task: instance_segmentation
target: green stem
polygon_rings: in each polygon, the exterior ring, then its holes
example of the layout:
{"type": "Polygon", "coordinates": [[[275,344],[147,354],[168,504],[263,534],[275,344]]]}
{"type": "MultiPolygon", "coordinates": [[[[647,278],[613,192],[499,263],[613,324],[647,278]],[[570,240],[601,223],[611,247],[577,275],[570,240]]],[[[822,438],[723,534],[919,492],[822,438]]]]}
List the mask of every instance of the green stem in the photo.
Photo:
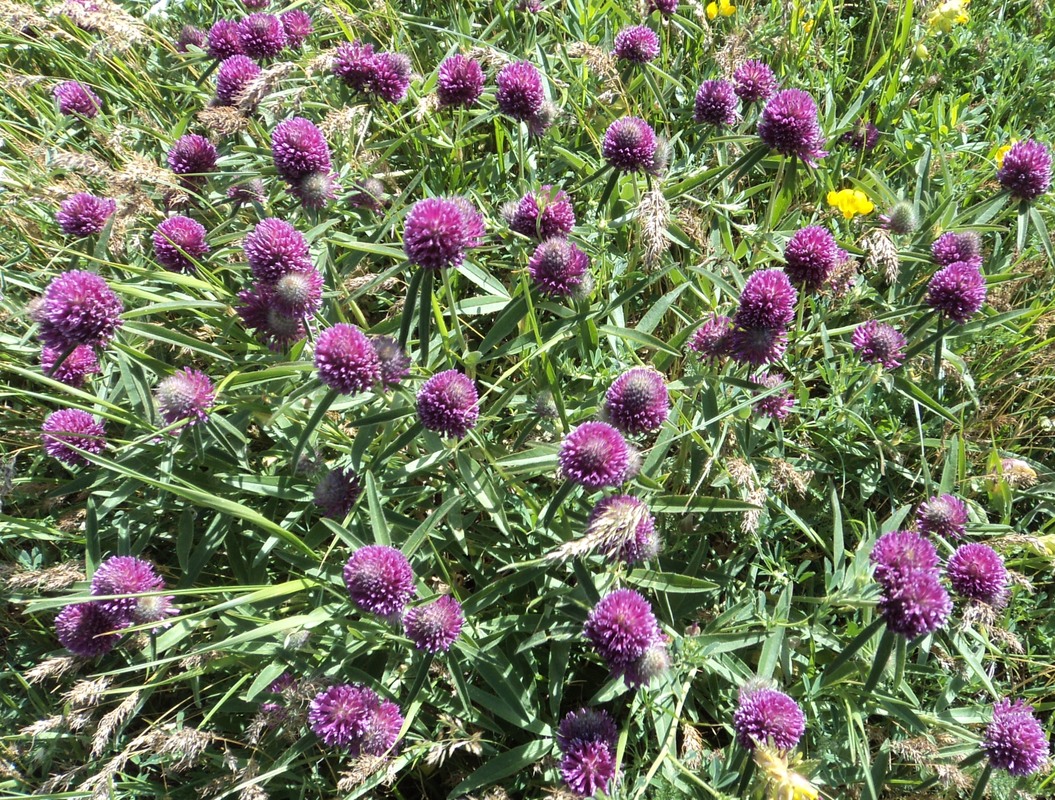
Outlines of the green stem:
{"type": "Polygon", "coordinates": [[[453,290],[451,272],[450,270],[444,270],[444,281],[447,298],[450,310],[451,326],[460,350],[460,358],[464,358],[468,351],[466,343],[461,328],[456,306],[456,302],[453,290]]]}
{"type": "Polygon", "coordinates": [[[980,800],[984,797],[986,788],[992,772],[992,763],[987,763],[979,778],[972,796],[972,800],[980,800]]]}

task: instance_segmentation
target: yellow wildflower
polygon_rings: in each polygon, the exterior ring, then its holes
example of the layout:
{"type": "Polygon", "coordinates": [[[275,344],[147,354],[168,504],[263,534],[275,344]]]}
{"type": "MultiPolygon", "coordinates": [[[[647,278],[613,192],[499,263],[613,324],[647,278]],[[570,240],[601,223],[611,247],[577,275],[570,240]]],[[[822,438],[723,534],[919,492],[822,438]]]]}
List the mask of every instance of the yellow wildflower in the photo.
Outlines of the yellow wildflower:
{"type": "Polygon", "coordinates": [[[946,0],[932,10],[927,19],[927,25],[931,28],[935,28],[944,33],[948,33],[957,24],[962,24],[968,21],[967,7],[971,0],[946,0]]]}
{"type": "Polygon", "coordinates": [[[1005,155],[1009,152],[1013,144],[1015,144],[1018,140],[1013,138],[1010,143],[999,147],[994,153],[994,158],[998,169],[1002,168],[1005,155]]]}
{"type": "Polygon", "coordinates": [[[827,196],[827,201],[829,205],[840,210],[845,219],[851,219],[857,214],[865,215],[874,211],[875,207],[866,194],[858,189],[844,189],[837,191],[830,191],[827,196]]]}
{"type": "Polygon", "coordinates": [[[806,19],[802,24],[803,31],[806,33],[811,33],[814,27],[815,23],[814,19],[806,19]]]}
{"type": "Polygon", "coordinates": [[[715,20],[719,14],[727,17],[735,14],[735,5],[729,0],[719,0],[719,3],[713,0],[706,5],[706,13],[709,20],[715,20]]]}
{"type": "Polygon", "coordinates": [[[769,800],[818,800],[819,791],[807,778],[790,768],[788,756],[769,747],[761,746],[755,749],[754,760],[760,771],[760,775],[765,787],[765,797],[769,800]]]}

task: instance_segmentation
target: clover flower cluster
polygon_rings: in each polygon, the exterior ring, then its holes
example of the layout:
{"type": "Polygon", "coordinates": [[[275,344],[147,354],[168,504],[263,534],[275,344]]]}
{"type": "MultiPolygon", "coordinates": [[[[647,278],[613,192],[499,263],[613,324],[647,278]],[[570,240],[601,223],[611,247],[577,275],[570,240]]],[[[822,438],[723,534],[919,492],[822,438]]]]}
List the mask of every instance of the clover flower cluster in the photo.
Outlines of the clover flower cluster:
{"type": "Polygon", "coordinates": [[[583,635],[605,662],[613,678],[623,678],[628,687],[635,688],[646,686],[667,671],[670,662],[666,638],[660,629],[648,601],[633,589],[621,589],[608,594],[590,611],[583,630],[583,635]]]}
{"type": "Polygon", "coordinates": [[[339,187],[336,174],[333,170],[329,147],[321,130],[307,118],[293,117],[276,125],[271,134],[271,143],[274,166],[279,175],[286,181],[289,192],[303,203],[305,208],[322,209],[335,197],[339,187]]]}
{"type": "Polygon", "coordinates": [[[382,756],[395,746],[404,722],[399,705],[389,700],[383,700],[374,690],[359,684],[338,684],[319,692],[311,701],[308,712],[308,722],[311,729],[327,747],[344,749],[352,756],[382,756]]]}
{"type": "MultiPolygon", "coordinates": [[[[301,9],[291,9],[277,16],[257,11],[239,20],[222,18],[214,22],[203,42],[197,33],[187,31],[187,39],[184,44],[204,45],[209,56],[220,61],[241,55],[260,61],[273,59],[288,49],[297,50],[302,47],[312,32],[313,27],[310,15],[301,9]]],[[[267,7],[266,3],[262,5],[246,3],[252,9],[267,7]]]]}
{"type": "Polygon", "coordinates": [[[940,580],[937,551],[929,540],[912,531],[892,531],[879,538],[871,552],[871,560],[875,568],[874,576],[882,589],[879,611],[891,632],[911,640],[933,632],[944,626],[952,610],[952,603],[940,580]]]}
{"type": "Polygon", "coordinates": [[[606,710],[583,708],[569,713],[560,721],[556,741],[561,754],[560,766],[561,776],[569,790],[579,797],[592,797],[601,792],[608,792],[617,770],[616,753],[618,730],[614,721],[606,710]]]}
{"type": "Polygon", "coordinates": [[[405,98],[411,81],[412,67],[410,59],[404,54],[386,51],[375,52],[372,45],[357,40],[339,45],[333,59],[333,74],[342,80],[348,87],[370,98],[377,98],[395,105],[405,98]]]}

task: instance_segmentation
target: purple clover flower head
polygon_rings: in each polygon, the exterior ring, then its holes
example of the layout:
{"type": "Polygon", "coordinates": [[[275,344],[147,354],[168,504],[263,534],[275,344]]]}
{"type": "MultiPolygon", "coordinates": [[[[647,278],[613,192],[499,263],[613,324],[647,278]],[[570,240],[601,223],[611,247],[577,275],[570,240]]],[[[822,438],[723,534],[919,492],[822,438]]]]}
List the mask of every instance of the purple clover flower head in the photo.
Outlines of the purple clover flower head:
{"type": "Polygon", "coordinates": [[[285,36],[286,44],[290,49],[297,50],[301,49],[313,31],[313,24],[311,16],[302,9],[292,9],[279,14],[279,20],[285,36]]]}
{"type": "Polygon", "coordinates": [[[985,302],[987,291],[985,279],[977,262],[971,261],[956,261],[936,272],[929,283],[925,303],[945,317],[958,324],[964,324],[981,309],[985,302]]]}
{"type": "Polygon", "coordinates": [[[125,311],[120,299],[100,276],[87,271],[70,270],[55,277],[46,289],[41,302],[34,312],[34,318],[39,324],[38,335],[46,346],[62,351],[80,345],[103,347],[112,339],[116,330],[121,324],[120,315],[125,311]]]}
{"type": "Polygon", "coordinates": [[[869,320],[854,329],[851,340],[854,349],[863,362],[871,364],[879,364],[886,370],[894,370],[902,364],[907,343],[903,334],[891,325],[880,323],[875,320],[869,320]]]}
{"type": "Polygon", "coordinates": [[[380,380],[383,388],[389,388],[399,385],[410,373],[411,359],[405,350],[394,337],[382,335],[372,337],[372,342],[379,361],[380,369],[380,380]]]}
{"type": "Polygon", "coordinates": [[[366,92],[371,85],[375,71],[374,64],[375,55],[371,44],[365,44],[357,40],[356,41],[343,43],[336,48],[333,64],[333,73],[347,85],[355,91],[366,92]]]}
{"type": "Polygon", "coordinates": [[[207,53],[211,57],[218,60],[223,60],[235,55],[244,54],[239,23],[232,20],[220,19],[209,29],[207,53]]]}
{"type": "Polygon", "coordinates": [[[609,421],[624,434],[631,435],[653,432],[659,429],[667,418],[670,408],[670,401],[663,376],[654,370],[646,368],[634,368],[624,373],[615,380],[606,394],[604,412],[609,421]]]}
{"type": "Polygon", "coordinates": [[[248,56],[255,59],[268,59],[276,56],[286,47],[286,37],[280,19],[274,15],[263,13],[253,13],[239,23],[239,33],[243,52],[248,56]]]}
{"type": "Polygon", "coordinates": [[[380,381],[380,363],[370,339],[356,326],[345,323],[338,323],[320,334],[315,349],[314,362],[321,381],[341,394],[354,395],[369,389],[380,381]]]}
{"type": "Polygon", "coordinates": [[[435,653],[448,651],[461,632],[464,622],[464,614],[460,603],[454,598],[448,595],[443,595],[430,603],[412,608],[405,615],[404,624],[407,637],[413,641],[417,649],[435,653]]]}
{"type": "Polygon", "coordinates": [[[253,275],[259,280],[272,284],[284,275],[293,272],[306,272],[313,269],[307,242],[303,235],[287,222],[277,218],[266,218],[259,223],[245,239],[243,248],[253,275]]]}
{"type": "Polygon", "coordinates": [[[247,8],[253,10],[261,10],[268,7],[270,0],[244,0],[244,3],[247,8]]]}
{"type": "Polygon", "coordinates": [[[362,610],[385,617],[401,614],[408,600],[415,594],[414,577],[409,561],[399,550],[383,545],[370,545],[357,549],[348,560],[343,571],[344,581],[352,600],[362,610]]]}
{"type": "Polygon", "coordinates": [[[1049,744],[1041,726],[1032,713],[1032,708],[1019,699],[1014,702],[1004,699],[994,705],[993,717],[985,732],[982,749],[992,766],[1016,776],[1026,776],[1038,771],[1046,764],[1049,754],[1049,744]]]}
{"type": "Polygon", "coordinates": [[[634,689],[650,685],[652,681],[666,674],[669,670],[671,662],[669,651],[665,640],[662,638],[648,648],[642,656],[631,664],[627,666],[623,674],[624,680],[627,686],[634,689]]]}
{"type": "Polygon", "coordinates": [[[576,222],[574,210],[567,193],[550,185],[543,185],[538,193],[529,192],[523,196],[517,204],[509,223],[511,230],[539,240],[568,236],[576,222]]]}
{"type": "Polygon", "coordinates": [[[414,204],[406,218],[404,232],[404,250],[409,260],[427,270],[438,270],[449,267],[457,267],[463,262],[466,250],[478,246],[484,230],[482,217],[477,209],[465,198],[436,198],[423,199],[414,204]]]}
{"type": "Polygon", "coordinates": [[[862,119],[858,121],[853,129],[843,134],[842,141],[846,142],[852,148],[857,151],[870,152],[876,147],[880,136],[880,131],[873,123],[862,119]]]}
{"type": "Polygon", "coordinates": [[[655,132],[643,119],[631,115],[614,121],[607,129],[602,145],[602,156],[615,169],[630,172],[651,170],[654,166],[658,144],[655,132]]]}
{"type": "Polygon", "coordinates": [[[763,62],[755,60],[751,60],[746,62],[734,71],[733,80],[734,90],[744,106],[758,102],[767,101],[776,93],[778,82],[771,68],[763,62]]]}
{"type": "Polygon", "coordinates": [[[223,60],[218,67],[216,77],[216,104],[223,106],[234,106],[238,104],[240,97],[250,82],[261,74],[261,69],[257,63],[247,56],[243,55],[234,55],[223,60]]]}
{"type": "Polygon", "coordinates": [[[581,708],[565,715],[558,727],[556,741],[559,748],[563,753],[581,742],[606,742],[614,747],[618,738],[618,728],[608,712],[602,709],[581,708]]]}
{"type": "Polygon", "coordinates": [[[100,233],[116,210],[116,200],[98,197],[88,193],[77,193],[63,200],[56,215],[56,220],[63,232],[69,236],[84,237],[100,233]]]}
{"type": "Polygon", "coordinates": [[[272,132],[271,141],[274,164],[280,176],[288,182],[295,183],[311,173],[322,172],[330,173],[331,161],[330,151],[323,134],[311,121],[301,117],[294,117],[278,124],[272,132]]]}
{"type": "Polygon", "coordinates": [[[631,565],[647,561],[658,556],[660,543],[655,527],[655,517],[650,513],[647,505],[639,499],[626,495],[615,495],[604,498],[596,503],[588,518],[584,536],[600,542],[599,549],[608,555],[611,560],[631,565]]]}
{"type": "Polygon", "coordinates": [[[734,712],[733,724],[737,739],[741,746],[750,751],[759,746],[771,746],[780,751],[790,751],[797,745],[805,731],[805,717],[799,705],[788,695],[777,690],[749,684],[740,689],[738,709],[734,712]]]}
{"type": "MultiPolygon", "coordinates": [[[[91,582],[91,594],[96,596],[119,595],[134,595],[164,590],[165,583],[152,564],[144,560],[130,556],[114,556],[103,561],[93,575],[91,582]]],[[[122,627],[139,622],[160,621],[153,619],[143,619],[139,609],[141,601],[149,601],[146,606],[156,608],[158,598],[123,597],[97,601],[112,619],[123,622],[122,627]]],[[[166,610],[172,613],[179,613],[167,606],[166,610]]]]}
{"type": "Polygon", "coordinates": [[[980,237],[975,232],[954,232],[950,231],[941,235],[932,244],[931,250],[934,261],[941,266],[948,266],[957,261],[975,263],[980,267],[982,262],[980,237]]]}
{"type": "Polygon", "coordinates": [[[870,555],[870,560],[874,566],[874,577],[886,590],[906,582],[906,576],[916,572],[936,572],[939,561],[937,552],[933,544],[927,539],[912,531],[893,531],[885,534],[877,540],[870,555]]]}
{"type": "Polygon", "coordinates": [[[647,63],[655,59],[660,53],[660,43],[658,35],[649,27],[643,25],[627,26],[619,31],[615,36],[613,54],[616,59],[639,64],[647,63]]]}
{"type": "Polygon", "coordinates": [[[171,425],[181,420],[187,419],[186,427],[193,426],[205,421],[208,416],[208,411],[214,404],[216,395],[214,386],[208,376],[199,370],[184,368],[161,381],[156,388],[155,393],[159,414],[166,425],[171,425]]]}
{"type": "Polygon", "coordinates": [[[289,317],[301,317],[312,314],[321,306],[322,297],[323,277],[316,268],[312,267],[308,269],[286,273],[277,279],[272,288],[272,298],[276,309],[289,317]]]}
{"type": "Polygon", "coordinates": [[[960,546],[950,558],[946,569],[946,573],[953,590],[962,597],[996,607],[1005,605],[1007,593],[1008,574],[1002,558],[996,551],[984,544],[971,543],[960,546]]]}
{"type": "Polygon", "coordinates": [[[65,606],[54,619],[58,641],[74,655],[84,658],[95,658],[112,650],[118,642],[119,635],[112,632],[121,628],[128,624],[121,620],[113,618],[99,602],[86,602],[65,606]]]}
{"type": "Polygon", "coordinates": [[[496,101],[501,112],[518,121],[528,121],[541,110],[545,98],[541,75],[536,67],[529,62],[521,61],[509,64],[500,71],[496,80],[497,86],[496,101]]]}
{"type": "Polygon", "coordinates": [[[530,135],[539,137],[543,136],[546,132],[556,121],[560,115],[560,109],[552,102],[547,100],[543,102],[542,107],[535,114],[531,116],[527,122],[530,135]]]}
{"type": "Polygon", "coordinates": [[[313,172],[304,176],[289,186],[290,193],[300,201],[303,207],[316,210],[324,208],[336,197],[337,193],[341,189],[336,172],[332,171],[325,171],[313,172]]]}
{"type": "Polygon", "coordinates": [[[315,696],[309,705],[308,722],[313,732],[329,747],[351,747],[357,750],[366,731],[369,718],[381,700],[373,690],[357,684],[340,684],[322,691],[315,696]]]}
{"type": "Polygon", "coordinates": [[[786,244],[784,253],[785,263],[784,270],[795,285],[802,286],[805,291],[815,292],[825,286],[841,260],[841,252],[833,235],[825,228],[818,226],[810,226],[796,231],[786,244]]]}
{"type": "Polygon", "coordinates": [[[255,330],[258,339],[274,351],[282,352],[306,336],[306,329],[302,317],[289,315],[280,311],[272,284],[261,283],[239,293],[241,304],[236,310],[246,327],[255,330]]]}
{"type": "Polygon", "coordinates": [[[616,772],[614,746],[606,742],[596,741],[584,741],[573,745],[564,752],[560,763],[561,777],[572,794],[583,797],[592,797],[600,792],[606,792],[616,772]]]}
{"type": "Polygon", "coordinates": [[[656,643],[662,640],[659,627],[648,601],[637,592],[630,589],[615,590],[605,596],[591,611],[584,626],[583,635],[603,659],[614,676],[621,676],[656,643]]]}
{"type": "Polygon", "coordinates": [[[196,134],[188,134],[179,138],[168,151],[167,158],[168,166],[179,179],[183,186],[191,190],[199,190],[204,184],[208,176],[215,169],[218,156],[216,148],[206,137],[196,134]]]}
{"type": "Polygon", "coordinates": [[[152,239],[156,259],[166,269],[176,272],[192,273],[196,270],[193,259],[200,260],[210,249],[206,241],[206,229],[198,222],[186,216],[175,216],[163,220],[154,231],[152,239]]]}
{"type": "Polygon", "coordinates": [[[936,570],[915,570],[902,573],[898,580],[884,586],[878,609],[890,631],[911,640],[933,632],[944,626],[952,609],[952,603],[947,592],[940,584],[936,570]]]}
{"type": "Polygon", "coordinates": [[[563,238],[552,238],[544,241],[537,246],[529,262],[529,273],[533,282],[541,294],[554,298],[565,298],[573,296],[581,289],[589,264],[589,257],[574,244],[563,238]]]}
{"type": "Polygon", "coordinates": [[[734,318],[734,324],[740,328],[784,329],[793,321],[795,305],[798,299],[798,294],[785,271],[777,268],[755,272],[749,276],[741,293],[740,303],[734,318]]]}
{"type": "Polygon", "coordinates": [[[89,413],[79,409],[61,409],[48,415],[42,426],[42,439],[45,451],[50,456],[71,466],[86,465],[90,463],[75,447],[92,454],[98,454],[104,450],[106,443],[104,426],[89,413]]]}
{"type": "Polygon", "coordinates": [[[193,25],[187,24],[182,27],[177,40],[177,51],[183,53],[188,52],[189,45],[202,49],[206,47],[207,36],[206,32],[193,25]]]}
{"type": "Polygon", "coordinates": [[[470,107],[475,103],[482,93],[484,84],[484,74],[479,62],[460,54],[456,54],[444,60],[440,65],[438,70],[436,90],[440,108],[457,106],[470,107]]]}
{"type": "Polygon", "coordinates": [[[787,342],[787,332],[785,328],[753,328],[735,327],[730,338],[730,347],[732,356],[737,362],[756,367],[764,366],[779,360],[786,350],[787,342]]]}
{"type": "Polygon", "coordinates": [[[425,429],[453,438],[462,438],[476,425],[479,415],[479,399],[476,387],[472,380],[459,371],[453,369],[438,373],[427,380],[418,392],[416,401],[418,417],[425,429]]]}
{"type": "Polygon", "coordinates": [[[1002,165],[997,174],[997,179],[1003,188],[1016,198],[1028,202],[1034,200],[1049,190],[1052,177],[1052,158],[1049,149],[1043,144],[1030,138],[1013,144],[1004,157],[1002,165]]]}
{"type": "Polygon", "coordinates": [[[371,93],[390,103],[397,103],[404,99],[407,93],[411,78],[412,66],[409,57],[402,53],[386,52],[380,52],[373,59],[373,73],[371,77],[369,88],[371,93]]]}
{"type": "MultiPolygon", "coordinates": [[[[757,400],[754,404],[754,410],[759,414],[779,421],[785,419],[791,412],[795,404],[795,398],[790,390],[785,389],[767,397],[757,400]]],[[[782,373],[760,373],[751,380],[757,388],[754,393],[756,397],[764,391],[775,388],[785,382],[786,378],[782,373]]]]}
{"type": "Polygon", "coordinates": [[[404,722],[398,705],[391,701],[378,699],[378,703],[367,717],[362,740],[358,748],[360,754],[381,757],[394,746],[404,722]]]}
{"type": "Polygon", "coordinates": [[[315,505],[322,510],[323,516],[340,521],[344,519],[351,510],[362,491],[362,480],[351,467],[330,469],[322,478],[315,487],[313,499],[315,505]]]}
{"type": "Polygon", "coordinates": [[[42,349],[41,360],[41,366],[44,374],[60,382],[75,388],[82,388],[88,375],[99,373],[100,369],[96,354],[92,347],[84,345],[78,345],[63,359],[62,357],[66,351],[46,346],[42,349]]]}
{"type": "Polygon", "coordinates": [[[61,113],[68,116],[77,115],[87,118],[95,118],[101,109],[101,100],[89,87],[77,81],[67,81],[54,86],[53,95],[57,101],[61,113]]]}
{"type": "Polygon", "coordinates": [[[939,496],[933,496],[919,506],[916,513],[916,520],[917,526],[921,533],[955,539],[961,539],[966,531],[966,524],[968,520],[968,512],[967,505],[960,499],[950,494],[943,494],[939,496]]]}
{"type": "Polygon", "coordinates": [[[367,209],[375,213],[379,213],[390,203],[386,197],[386,190],[384,184],[376,178],[368,177],[354,183],[352,193],[347,198],[348,204],[353,207],[367,209]]]}
{"type": "Polygon", "coordinates": [[[618,486],[627,480],[632,471],[633,453],[620,432],[612,426],[603,422],[586,422],[573,430],[564,438],[559,453],[560,472],[565,478],[590,490],[618,486]]]}
{"type": "Polygon", "coordinates": [[[661,15],[669,17],[675,13],[678,4],[678,0],[646,0],[647,13],[654,11],[659,11],[661,15]]]}
{"type": "Polygon", "coordinates": [[[253,179],[249,181],[237,183],[228,187],[226,191],[226,197],[233,202],[236,207],[245,203],[263,203],[266,198],[263,181],[259,179],[253,179]]]}
{"type": "Polygon", "coordinates": [[[822,149],[824,137],[819,124],[817,107],[813,99],[808,93],[798,89],[787,89],[777,93],[767,102],[760,119],[758,129],[759,136],[768,147],[786,156],[796,156],[809,166],[817,166],[817,160],[828,154],[822,149]]]}
{"type": "Polygon", "coordinates": [[[713,314],[711,318],[695,331],[687,345],[687,349],[697,354],[702,361],[715,363],[729,356],[731,352],[733,327],[733,322],[729,317],[713,314]]]}
{"type": "Polygon", "coordinates": [[[737,98],[733,84],[724,80],[707,80],[700,85],[695,96],[694,107],[694,120],[699,123],[720,127],[735,124],[737,117],[737,98]]]}

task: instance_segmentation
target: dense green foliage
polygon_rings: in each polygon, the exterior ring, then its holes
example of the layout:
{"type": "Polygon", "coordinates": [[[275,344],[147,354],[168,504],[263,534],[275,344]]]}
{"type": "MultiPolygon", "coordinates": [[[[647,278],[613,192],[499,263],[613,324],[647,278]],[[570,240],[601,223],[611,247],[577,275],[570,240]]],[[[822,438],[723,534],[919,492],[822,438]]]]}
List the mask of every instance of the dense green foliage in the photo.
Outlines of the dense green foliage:
{"type": "MultiPolygon", "coordinates": [[[[616,64],[609,54],[615,32],[644,18],[631,3],[554,0],[536,14],[502,3],[308,3],[316,28],[303,52],[267,68],[255,110],[210,108],[215,62],[199,50],[175,51],[180,27],[247,13],[233,2],[102,3],[91,32],[50,6],[0,2],[5,91],[0,122],[0,343],[0,563],[7,597],[0,610],[0,797],[544,797],[562,790],[553,731],[568,710],[603,705],[620,724],[618,798],[745,797],[758,788],[750,755],[732,741],[738,687],[759,676],[798,700],[808,718],[800,768],[827,797],[862,797],[1053,796],[1051,776],[983,775],[978,745],[996,699],[1024,698],[1050,731],[1054,510],[1051,196],[1020,206],[996,184],[996,151],[1013,140],[1052,137],[1055,17],[1045,2],[973,0],[969,21],[945,32],[926,26],[930,2],[741,0],[734,14],[710,20],[701,1],[646,18],[662,39],[661,57],[647,67],[616,64]],[[634,365],[651,365],[667,378],[673,411],[658,435],[641,438],[642,472],[623,490],[649,503],[663,540],[660,557],[635,568],[553,554],[581,535],[597,494],[573,486],[557,474],[560,438],[598,413],[611,381],[634,365]],[[968,539],[993,545],[1016,575],[1008,606],[988,615],[958,602],[943,631],[908,644],[882,632],[868,554],[881,533],[910,526],[918,503],[946,491],[969,502],[968,539]],[[797,404],[782,422],[751,412],[757,395],[745,366],[701,362],[685,344],[712,312],[731,313],[751,272],[780,265],[786,239],[809,224],[826,225],[859,266],[847,291],[803,296],[781,370],[797,404]],[[307,235],[327,292],[309,339],[277,354],[258,342],[233,310],[249,281],[241,240],[263,216],[282,216],[307,235]],[[69,660],[54,636],[55,612],[86,596],[93,569],[110,555],[138,555],[159,565],[181,611],[167,629],[131,631],[120,648],[96,660],[69,660]],[[830,153],[815,170],[759,146],[756,108],[718,134],[691,120],[695,89],[751,57],[770,62],[783,83],[814,95],[830,153]],[[98,271],[125,302],[124,323],[83,390],[46,378],[28,305],[62,270],[98,271]],[[411,559],[424,600],[449,591],[463,603],[468,624],[450,652],[425,657],[396,627],[355,609],[340,575],[350,551],[367,543],[394,544],[411,559]],[[572,238],[590,256],[590,296],[562,303],[539,296],[526,273],[534,243],[509,232],[500,208],[547,183],[569,192],[579,221],[572,238]],[[670,640],[670,672],[637,692],[614,680],[581,636],[586,613],[615,586],[641,590],[670,640]],[[333,682],[363,682],[398,702],[407,721],[399,749],[383,759],[351,758],[321,745],[301,715],[313,692],[333,682]],[[405,339],[415,364],[410,378],[393,391],[335,397],[315,376],[311,341],[337,321],[405,339]],[[403,217],[417,199],[465,194],[484,212],[489,235],[461,266],[426,280],[402,253],[403,217]],[[321,211],[304,210],[274,172],[269,132],[293,113],[314,120],[325,132],[344,191],[321,211]],[[965,326],[945,324],[922,302],[934,268],[930,243],[946,229],[981,233],[988,302],[965,326]],[[362,102],[329,73],[328,52],[353,37],[410,55],[416,76],[403,103],[362,102]],[[453,367],[467,372],[481,392],[481,422],[462,440],[441,439],[416,421],[414,395],[426,377],[453,367]],[[541,137],[497,113],[493,77],[507,61],[537,64],[560,116],[541,137]],[[608,123],[628,113],[643,117],[670,142],[669,166],[659,176],[607,170],[599,146],[608,123]],[[218,384],[219,400],[207,423],[169,436],[151,397],[158,381],[187,365],[205,371],[218,384]],[[84,408],[106,422],[109,447],[88,466],[69,468],[44,454],[39,425],[61,407],[84,408]],[[170,207],[205,224],[211,249],[194,274],[169,273],[155,262],[150,235],[170,207]],[[437,110],[431,99],[439,62],[458,51],[482,61],[488,88],[473,109],[437,110]],[[184,132],[210,135],[221,157],[203,190],[186,195],[164,164],[170,144],[184,132]],[[910,340],[904,366],[892,372],[860,362],[849,343],[855,326],[872,317],[897,325],[910,340]],[[59,201],[81,190],[118,200],[118,214],[99,236],[72,240],[54,223],[59,201]],[[319,475],[339,464],[362,474],[365,491],[346,520],[323,519],[311,496],[319,475]],[[922,221],[914,234],[894,237],[895,264],[877,257],[878,216],[900,198],[912,202],[922,221]],[[50,89],[69,78],[91,85],[104,103],[95,120],[62,116],[50,89]],[[302,680],[285,725],[263,726],[257,712],[283,671],[302,680]],[[863,190],[877,210],[847,220],[824,199],[844,187],[863,190]],[[353,186],[372,176],[386,184],[387,205],[378,213],[347,202],[353,186]],[[882,131],[874,151],[857,152],[840,139],[865,118],[882,131]],[[259,176],[267,193],[263,203],[231,204],[226,187],[259,176]],[[1038,480],[1008,480],[1000,462],[1022,459],[1038,480]]],[[[937,541],[943,559],[958,542],[937,541]]]]}

